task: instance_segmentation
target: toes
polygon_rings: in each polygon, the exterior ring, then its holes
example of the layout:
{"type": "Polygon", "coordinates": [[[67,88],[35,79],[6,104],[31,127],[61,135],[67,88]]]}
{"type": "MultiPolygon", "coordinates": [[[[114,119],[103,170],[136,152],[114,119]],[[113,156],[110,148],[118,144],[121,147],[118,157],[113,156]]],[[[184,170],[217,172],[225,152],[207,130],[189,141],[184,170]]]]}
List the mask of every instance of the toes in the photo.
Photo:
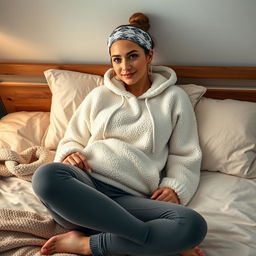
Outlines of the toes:
{"type": "Polygon", "coordinates": [[[41,248],[41,252],[40,250],[41,254],[46,255],[53,255],[51,254],[55,253],[55,247],[53,246],[46,248],[41,248]]]}
{"type": "Polygon", "coordinates": [[[53,237],[51,238],[45,243],[41,249],[41,254],[45,255],[49,255],[53,254],[55,246],[55,243],[57,239],[57,237],[53,237]]]}
{"type": "Polygon", "coordinates": [[[56,242],[58,240],[58,236],[54,236],[52,237],[44,244],[43,248],[49,248],[53,246],[56,242]]]}
{"type": "Polygon", "coordinates": [[[40,253],[43,255],[50,255],[48,250],[45,248],[41,248],[40,253]]]}
{"type": "Polygon", "coordinates": [[[181,253],[179,254],[182,256],[206,256],[206,255],[202,250],[201,248],[197,246],[198,247],[193,248],[195,249],[189,249],[191,250],[184,251],[181,253]]]}
{"type": "Polygon", "coordinates": [[[206,256],[206,255],[201,248],[197,246],[195,249],[199,256],[206,256]]]}

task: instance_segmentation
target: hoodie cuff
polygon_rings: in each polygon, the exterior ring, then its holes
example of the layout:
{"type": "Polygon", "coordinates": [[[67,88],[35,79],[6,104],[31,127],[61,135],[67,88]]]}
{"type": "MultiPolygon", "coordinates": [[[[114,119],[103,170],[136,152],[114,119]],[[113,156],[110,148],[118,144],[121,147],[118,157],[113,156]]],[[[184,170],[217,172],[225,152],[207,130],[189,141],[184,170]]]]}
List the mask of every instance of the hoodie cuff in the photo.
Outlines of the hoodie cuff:
{"type": "Polygon", "coordinates": [[[70,148],[68,149],[62,149],[61,152],[58,152],[58,150],[55,156],[54,161],[55,162],[61,162],[69,155],[73,153],[80,152],[82,154],[84,154],[83,150],[82,150],[78,148],[70,148]]]}
{"type": "Polygon", "coordinates": [[[174,190],[177,195],[179,199],[181,204],[186,206],[191,199],[193,195],[193,194],[192,190],[191,193],[186,189],[186,185],[184,184],[182,184],[175,179],[173,178],[164,177],[159,186],[159,188],[168,187],[174,190]]]}

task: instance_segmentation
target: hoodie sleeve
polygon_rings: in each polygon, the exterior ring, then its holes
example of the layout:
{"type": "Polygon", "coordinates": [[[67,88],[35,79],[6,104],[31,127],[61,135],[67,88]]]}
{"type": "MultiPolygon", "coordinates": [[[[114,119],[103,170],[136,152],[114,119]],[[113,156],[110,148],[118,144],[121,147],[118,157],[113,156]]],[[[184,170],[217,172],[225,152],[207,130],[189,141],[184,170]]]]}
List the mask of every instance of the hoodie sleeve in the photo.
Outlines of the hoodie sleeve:
{"type": "Polygon", "coordinates": [[[54,162],[62,162],[65,157],[70,154],[72,153],[79,152],[84,153],[83,150],[87,144],[90,137],[91,136],[90,129],[89,115],[90,111],[89,107],[90,105],[89,100],[90,102],[90,98],[91,97],[87,96],[75,112],[69,122],[67,126],[67,128],[63,138],[60,141],[58,145],[55,157],[54,162]]]}
{"type": "Polygon", "coordinates": [[[200,178],[200,171],[202,155],[199,143],[197,127],[197,124],[193,107],[187,94],[182,89],[178,88],[180,91],[178,97],[174,103],[174,109],[173,113],[174,127],[169,143],[169,153],[166,168],[166,176],[161,180],[160,187],[170,187],[176,192],[180,200],[181,204],[185,205],[189,202],[196,191],[200,178]]]}

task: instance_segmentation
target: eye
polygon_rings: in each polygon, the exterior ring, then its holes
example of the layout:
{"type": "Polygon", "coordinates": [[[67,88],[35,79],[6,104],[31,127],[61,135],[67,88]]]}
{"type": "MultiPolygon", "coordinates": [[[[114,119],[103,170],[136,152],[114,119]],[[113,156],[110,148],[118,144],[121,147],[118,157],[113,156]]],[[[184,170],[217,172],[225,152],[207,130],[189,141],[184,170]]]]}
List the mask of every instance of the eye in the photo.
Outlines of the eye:
{"type": "Polygon", "coordinates": [[[129,54],[129,59],[135,59],[140,55],[136,54],[131,54],[130,56],[129,54]]]}
{"type": "Polygon", "coordinates": [[[121,58],[113,58],[113,62],[117,63],[121,63],[121,58]]]}

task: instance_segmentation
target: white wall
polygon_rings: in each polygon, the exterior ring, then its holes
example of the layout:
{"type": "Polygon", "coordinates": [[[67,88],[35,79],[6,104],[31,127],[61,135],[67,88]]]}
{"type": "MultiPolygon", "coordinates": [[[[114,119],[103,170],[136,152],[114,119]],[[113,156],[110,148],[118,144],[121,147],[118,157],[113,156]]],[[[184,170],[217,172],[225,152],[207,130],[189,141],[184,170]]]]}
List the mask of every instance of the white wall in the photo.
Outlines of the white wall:
{"type": "Polygon", "coordinates": [[[151,28],[150,32],[156,40],[156,46],[155,64],[182,65],[213,65],[256,66],[256,0],[117,0],[0,0],[0,62],[47,62],[70,63],[109,63],[108,51],[106,45],[107,37],[116,26],[127,23],[129,16],[135,12],[144,12],[149,16],[151,23],[151,28]]]}

